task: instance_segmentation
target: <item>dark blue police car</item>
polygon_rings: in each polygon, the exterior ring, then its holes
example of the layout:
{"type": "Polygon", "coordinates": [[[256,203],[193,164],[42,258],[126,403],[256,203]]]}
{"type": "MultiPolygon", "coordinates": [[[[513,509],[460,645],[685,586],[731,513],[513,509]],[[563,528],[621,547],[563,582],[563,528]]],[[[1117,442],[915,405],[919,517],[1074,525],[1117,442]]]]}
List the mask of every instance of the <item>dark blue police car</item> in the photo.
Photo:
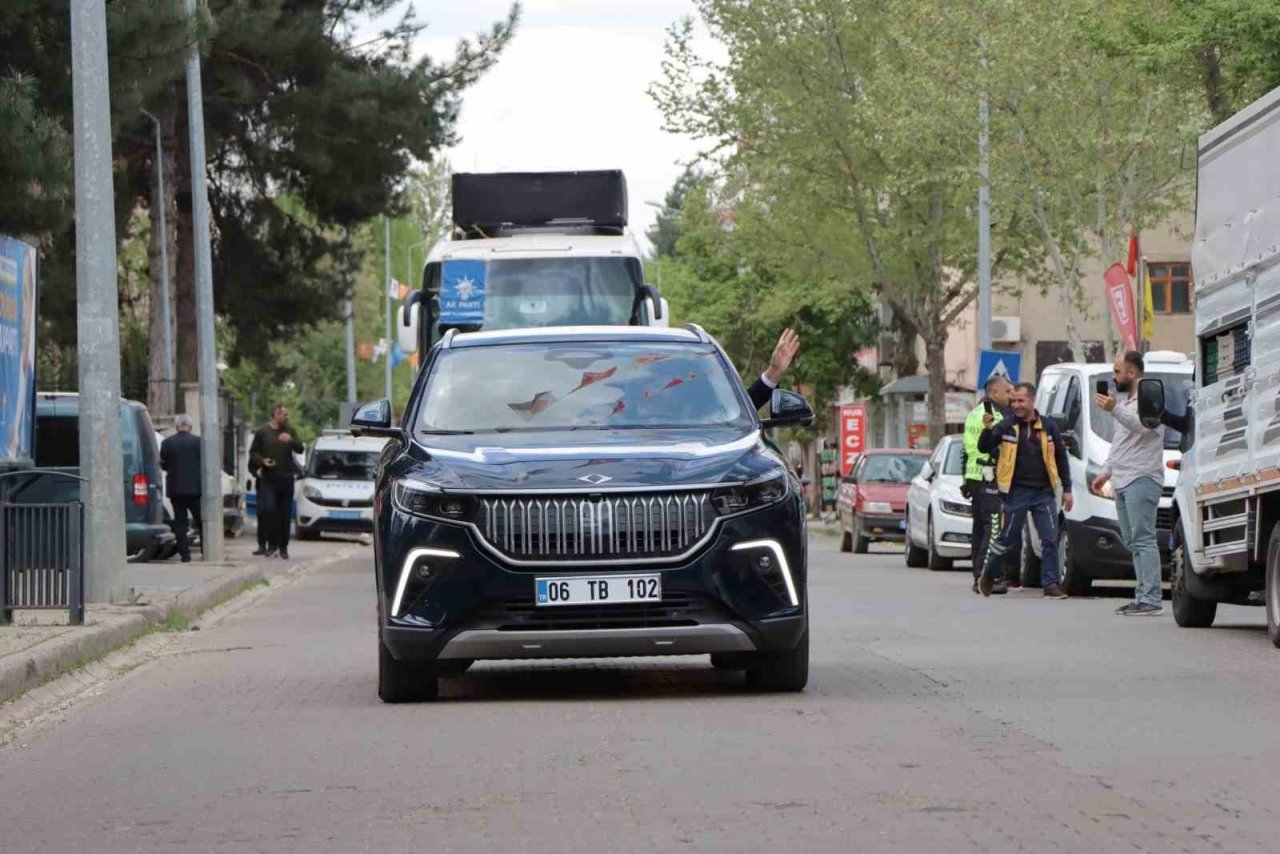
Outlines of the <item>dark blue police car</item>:
{"type": "Polygon", "coordinates": [[[357,433],[391,437],[381,461],[374,507],[379,631],[379,695],[387,703],[435,698],[438,678],[459,675],[476,660],[710,654],[715,667],[746,669],[749,685],[765,690],[802,691],[808,676],[805,521],[799,485],[763,429],[812,422],[813,412],[803,397],[781,390],[774,392],[770,418],[761,422],[725,353],[704,331],[692,326],[681,329],[638,327],[550,328],[446,335],[425,361],[399,427],[386,400],[362,405],[351,422],[357,433]]]}

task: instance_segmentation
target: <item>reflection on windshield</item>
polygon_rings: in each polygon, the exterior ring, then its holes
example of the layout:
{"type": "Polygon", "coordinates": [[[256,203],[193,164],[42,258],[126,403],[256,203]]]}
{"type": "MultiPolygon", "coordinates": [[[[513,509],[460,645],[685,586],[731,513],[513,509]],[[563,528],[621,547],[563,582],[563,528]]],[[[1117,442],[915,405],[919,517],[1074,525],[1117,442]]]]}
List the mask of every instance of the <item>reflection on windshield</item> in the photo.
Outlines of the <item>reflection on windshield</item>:
{"type": "Polygon", "coordinates": [[[618,257],[561,257],[553,258],[509,259],[493,261],[488,264],[483,328],[489,330],[568,325],[628,325],[632,322],[640,280],[634,260],[618,257]]]}
{"type": "Polygon", "coordinates": [[[317,450],[313,454],[308,467],[308,477],[330,480],[373,480],[376,476],[376,470],[380,454],[372,452],[358,451],[317,450]]]}
{"type": "Polygon", "coordinates": [[[926,459],[922,456],[899,456],[883,454],[868,456],[859,480],[863,482],[908,483],[919,473],[926,459]]]}
{"type": "MultiPolygon", "coordinates": [[[[1165,404],[1168,411],[1176,415],[1185,414],[1194,389],[1194,377],[1188,374],[1146,373],[1143,378],[1162,380],[1165,392],[1165,404]]],[[[1113,440],[1115,423],[1114,417],[1102,411],[1090,393],[1089,402],[1091,411],[1090,418],[1092,432],[1100,438],[1108,442],[1113,440]]],[[[1171,428],[1165,427],[1164,448],[1168,450],[1177,450],[1181,447],[1182,439],[1181,433],[1171,428]]],[[[1089,386],[1092,390],[1100,380],[1111,381],[1111,373],[1099,373],[1091,376],[1089,386]]]]}
{"type": "Polygon", "coordinates": [[[716,349],[705,345],[637,344],[584,344],[575,346],[532,344],[455,349],[441,355],[429,379],[416,428],[423,432],[601,428],[662,428],[703,426],[748,427],[754,423],[741,401],[739,380],[727,370],[716,349]]]}

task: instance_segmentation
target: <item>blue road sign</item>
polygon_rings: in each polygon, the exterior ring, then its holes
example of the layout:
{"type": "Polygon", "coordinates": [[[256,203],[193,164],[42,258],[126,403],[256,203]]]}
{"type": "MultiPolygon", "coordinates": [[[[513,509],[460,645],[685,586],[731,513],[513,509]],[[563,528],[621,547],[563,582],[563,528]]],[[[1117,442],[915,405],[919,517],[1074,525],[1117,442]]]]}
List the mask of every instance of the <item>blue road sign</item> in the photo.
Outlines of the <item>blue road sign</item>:
{"type": "Polygon", "coordinates": [[[978,372],[978,389],[981,390],[989,378],[994,375],[1003,375],[1012,382],[1018,382],[1022,355],[1016,351],[996,350],[981,350],[980,354],[978,372]]]}

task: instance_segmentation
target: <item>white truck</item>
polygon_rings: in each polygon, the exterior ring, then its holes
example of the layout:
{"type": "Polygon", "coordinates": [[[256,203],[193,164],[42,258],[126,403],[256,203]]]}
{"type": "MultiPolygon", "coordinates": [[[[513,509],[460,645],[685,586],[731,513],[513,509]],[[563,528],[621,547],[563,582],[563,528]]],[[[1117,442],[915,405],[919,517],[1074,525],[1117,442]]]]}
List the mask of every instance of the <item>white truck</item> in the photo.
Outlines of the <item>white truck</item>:
{"type": "MultiPolygon", "coordinates": [[[[1173,609],[1177,624],[1186,627],[1211,626],[1219,603],[1265,604],[1270,639],[1280,647],[1280,160],[1280,88],[1201,137],[1199,144],[1196,231],[1193,253],[1197,363],[1192,444],[1183,455],[1174,499],[1178,522],[1173,534],[1173,609]]],[[[1148,418],[1161,402],[1159,385],[1145,382],[1140,390],[1140,409],[1148,418]]]]}
{"type": "Polygon", "coordinates": [[[628,226],[626,180],[619,170],[587,172],[514,173],[455,173],[451,178],[452,232],[432,249],[424,267],[420,287],[406,299],[397,324],[397,343],[403,352],[425,351],[449,328],[468,331],[550,326],[601,325],[669,325],[667,306],[654,286],[645,284],[641,248],[628,226]]]}

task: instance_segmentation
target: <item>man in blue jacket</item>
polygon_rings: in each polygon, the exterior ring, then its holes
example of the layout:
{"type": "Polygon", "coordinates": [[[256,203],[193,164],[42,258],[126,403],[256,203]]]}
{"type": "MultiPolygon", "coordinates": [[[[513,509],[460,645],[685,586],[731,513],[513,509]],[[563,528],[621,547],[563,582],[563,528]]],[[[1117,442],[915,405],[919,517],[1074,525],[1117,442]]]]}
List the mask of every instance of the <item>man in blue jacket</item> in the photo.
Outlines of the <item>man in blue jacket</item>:
{"type": "Polygon", "coordinates": [[[1005,501],[1005,525],[989,552],[979,583],[981,594],[989,597],[994,587],[994,576],[1001,564],[1002,557],[1009,552],[1028,515],[1032,517],[1041,541],[1041,571],[1044,597],[1055,599],[1068,598],[1059,583],[1057,490],[1061,489],[1063,508],[1068,511],[1073,507],[1070,478],[1060,476],[1069,470],[1066,448],[1053,421],[1041,417],[1034,405],[1036,387],[1030,383],[1019,383],[1015,387],[1012,403],[1013,414],[983,431],[979,439],[979,450],[986,454],[998,454],[996,469],[997,486],[1005,501]]]}

